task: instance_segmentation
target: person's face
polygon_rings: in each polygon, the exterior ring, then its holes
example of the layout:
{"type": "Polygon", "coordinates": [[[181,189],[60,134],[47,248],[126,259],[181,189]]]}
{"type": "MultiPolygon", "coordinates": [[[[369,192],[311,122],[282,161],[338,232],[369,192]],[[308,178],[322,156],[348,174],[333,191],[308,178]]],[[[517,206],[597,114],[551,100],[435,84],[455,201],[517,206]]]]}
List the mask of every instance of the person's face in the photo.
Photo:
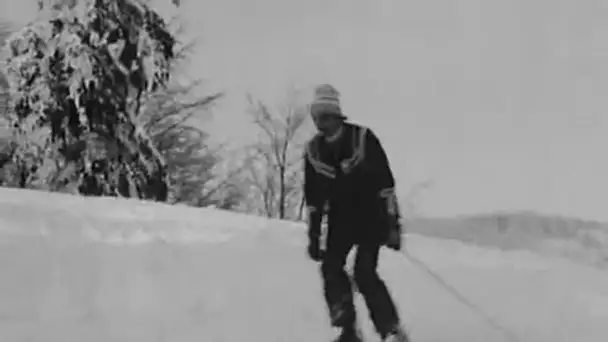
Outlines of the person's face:
{"type": "Polygon", "coordinates": [[[330,136],[336,133],[339,129],[342,124],[343,120],[339,116],[332,113],[322,112],[312,116],[314,123],[316,127],[322,134],[326,136],[330,136]]]}

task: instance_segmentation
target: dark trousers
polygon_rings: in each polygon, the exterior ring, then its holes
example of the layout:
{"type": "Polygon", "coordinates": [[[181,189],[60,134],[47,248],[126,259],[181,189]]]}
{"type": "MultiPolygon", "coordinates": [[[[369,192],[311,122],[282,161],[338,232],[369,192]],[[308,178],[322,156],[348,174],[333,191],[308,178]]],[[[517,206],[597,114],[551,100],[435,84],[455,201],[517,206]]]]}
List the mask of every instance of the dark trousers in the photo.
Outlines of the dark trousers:
{"type": "Polygon", "coordinates": [[[398,312],[386,285],[377,272],[380,244],[366,243],[356,244],[343,239],[338,239],[334,236],[329,236],[324,258],[321,267],[325,300],[328,308],[332,326],[346,328],[355,325],[356,315],[354,304],[352,279],[365,301],[372,321],[378,333],[383,336],[392,331],[395,326],[399,324],[398,312]],[[346,260],[350,252],[356,246],[356,253],[353,279],[348,275],[345,269],[346,260]]]}

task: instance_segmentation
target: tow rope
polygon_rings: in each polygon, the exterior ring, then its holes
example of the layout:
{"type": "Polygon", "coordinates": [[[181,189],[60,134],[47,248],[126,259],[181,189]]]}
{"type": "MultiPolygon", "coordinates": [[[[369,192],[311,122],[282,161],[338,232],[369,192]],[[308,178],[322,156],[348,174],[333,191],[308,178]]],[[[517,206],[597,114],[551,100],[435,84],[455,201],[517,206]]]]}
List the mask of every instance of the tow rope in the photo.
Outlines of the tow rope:
{"type": "Polygon", "coordinates": [[[402,255],[413,264],[415,265],[434,280],[438,284],[447,292],[461,303],[467,307],[485,321],[486,324],[498,331],[506,337],[508,341],[515,342],[523,342],[517,335],[503,325],[498,322],[486,312],[463,295],[453,286],[449,284],[446,280],[434,271],[422,261],[409,253],[405,248],[402,251],[402,255]]]}

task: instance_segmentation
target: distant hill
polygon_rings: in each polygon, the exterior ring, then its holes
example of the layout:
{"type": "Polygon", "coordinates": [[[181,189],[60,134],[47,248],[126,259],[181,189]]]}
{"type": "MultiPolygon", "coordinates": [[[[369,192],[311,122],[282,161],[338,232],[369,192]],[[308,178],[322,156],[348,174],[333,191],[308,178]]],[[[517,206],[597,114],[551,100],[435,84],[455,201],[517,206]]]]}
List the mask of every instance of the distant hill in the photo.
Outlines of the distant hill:
{"type": "Polygon", "coordinates": [[[604,268],[608,268],[608,223],[589,221],[573,218],[543,215],[530,212],[516,212],[512,213],[498,213],[450,218],[418,218],[407,222],[407,230],[418,234],[440,238],[457,240],[482,246],[494,247],[505,250],[515,250],[519,249],[535,251],[547,255],[558,256],[604,268]]]}

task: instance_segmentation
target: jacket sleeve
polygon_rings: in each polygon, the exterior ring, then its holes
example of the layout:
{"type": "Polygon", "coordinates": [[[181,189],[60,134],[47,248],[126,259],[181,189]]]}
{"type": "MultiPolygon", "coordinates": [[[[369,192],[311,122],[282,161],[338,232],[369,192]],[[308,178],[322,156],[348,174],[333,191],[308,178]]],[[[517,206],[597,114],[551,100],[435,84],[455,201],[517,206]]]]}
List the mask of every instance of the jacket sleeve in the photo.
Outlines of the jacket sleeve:
{"type": "Polygon", "coordinates": [[[308,215],[308,236],[311,238],[319,238],[321,234],[321,223],[323,215],[323,206],[324,202],[318,177],[312,165],[309,160],[308,151],[304,151],[304,199],[307,207],[308,215]]]}
{"type": "Polygon", "coordinates": [[[372,131],[368,129],[366,137],[365,153],[370,167],[375,178],[374,182],[377,195],[384,203],[386,207],[387,214],[399,218],[401,217],[400,211],[395,189],[395,181],[388,158],[382,145],[378,138],[372,131]]]}

